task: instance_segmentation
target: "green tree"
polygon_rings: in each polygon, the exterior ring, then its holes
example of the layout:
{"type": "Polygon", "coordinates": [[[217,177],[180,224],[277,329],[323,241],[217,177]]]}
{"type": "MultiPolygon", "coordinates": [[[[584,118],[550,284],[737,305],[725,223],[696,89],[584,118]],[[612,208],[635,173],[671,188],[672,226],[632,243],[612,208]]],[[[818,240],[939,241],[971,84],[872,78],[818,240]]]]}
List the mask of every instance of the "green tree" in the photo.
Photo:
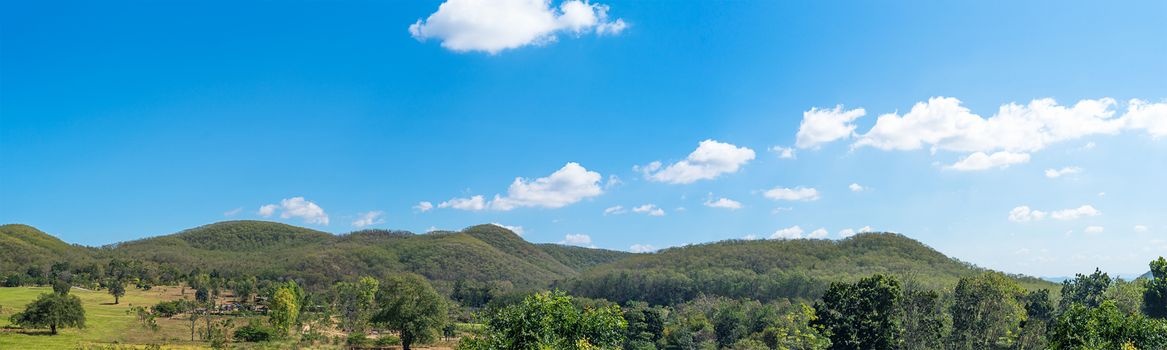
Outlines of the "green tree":
{"type": "Polygon", "coordinates": [[[930,290],[918,290],[914,289],[905,291],[900,305],[903,329],[903,342],[900,349],[907,350],[925,350],[942,348],[943,340],[947,330],[947,317],[938,292],[930,290]]]}
{"type": "Polygon", "coordinates": [[[279,335],[284,336],[290,334],[299,317],[301,306],[301,300],[297,293],[299,288],[294,281],[289,281],[284,285],[276,289],[270,301],[269,310],[269,322],[275,329],[279,335]]]}
{"type": "Polygon", "coordinates": [[[436,331],[445,324],[448,308],[443,297],[436,292],[426,279],[420,276],[412,274],[406,274],[386,279],[376,297],[378,311],[372,318],[373,322],[383,324],[389,329],[399,332],[402,344],[404,350],[409,350],[414,343],[422,343],[432,341],[435,337],[436,331]]]}
{"type": "Polygon", "coordinates": [[[54,293],[62,295],[66,295],[70,292],[71,286],[68,282],[60,279],[56,279],[53,284],[53,289],[54,293]]]}
{"type": "Polygon", "coordinates": [[[466,337],[459,345],[459,349],[467,350],[506,349],[520,350],[618,348],[624,340],[624,334],[627,324],[621,315],[621,309],[616,305],[599,306],[580,309],[572,303],[572,299],[561,291],[536,293],[525,298],[522,302],[497,309],[486,316],[486,330],[483,338],[466,337]]]}
{"type": "Polygon", "coordinates": [[[237,297],[241,303],[247,303],[251,301],[251,296],[257,292],[258,282],[256,277],[252,276],[248,276],[248,277],[237,280],[234,283],[233,289],[237,297]]]}
{"type": "Polygon", "coordinates": [[[1167,259],[1160,257],[1150,263],[1151,273],[1151,279],[1147,284],[1146,289],[1143,296],[1145,313],[1151,317],[1163,319],[1167,319],[1167,259]]]}
{"type": "Polygon", "coordinates": [[[1144,298],[1146,287],[1148,280],[1144,279],[1138,279],[1131,281],[1126,281],[1120,278],[1115,280],[1112,284],[1103,294],[1103,299],[1113,301],[1120,311],[1130,314],[1143,312],[1144,298]]]}
{"type": "Polygon", "coordinates": [[[1058,316],[1050,331],[1049,348],[1054,349],[1121,349],[1125,348],[1148,349],[1167,349],[1167,322],[1148,318],[1140,314],[1128,314],[1121,311],[1114,302],[1109,300],[1103,302],[1099,307],[1091,308],[1081,304],[1074,303],[1062,315],[1058,316]]]}
{"type": "Polygon", "coordinates": [[[1069,280],[1063,281],[1063,286],[1061,292],[1061,299],[1059,303],[1059,308],[1064,311],[1071,305],[1076,303],[1084,305],[1088,307],[1097,307],[1105,300],[1104,294],[1111,285],[1112,281],[1108,275],[1096,268],[1095,272],[1089,275],[1076,274],[1075,278],[1069,280]]]}
{"type": "Polygon", "coordinates": [[[815,310],[811,307],[801,303],[798,310],[786,314],[762,332],[762,341],[771,349],[812,350],[819,350],[829,348],[830,340],[809,324],[815,319],[815,310]]]}
{"type": "Polygon", "coordinates": [[[985,272],[974,276],[962,278],[954,291],[954,300],[951,309],[953,328],[950,338],[950,347],[954,349],[1004,349],[1012,346],[1019,332],[1020,322],[1026,318],[1024,307],[1019,301],[1024,294],[1024,290],[1013,280],[998,272],[985,272]]]}
{"type": "Polygon", "coordinates": [[[14,314],[10,318],[10,322],[22,327],[35,328],[48,327],[53,335],[58,334],[58,328],[74,327],[79,328],[85,328],[85,313],[80,300],[77,296],[52,293],[39,295],[38,299],[27,305],[24,311],[14,314]]]}
{"type": "Polygon", "coordinates": [[[115,304],[120,304],[120,297],[124,296],[126,292],[125,283],[121,280],[115,279],[107,281],[106,286],[109,294],[115,297],[115,304]]]}
{"type": "Polygon", "coordinates": [[[877,274],[852,283],[832,283],[820,302],[815,303],[816,319],[811,323],[824,331],[831,342],[830,349],[897,349],[900,345],[903,328],[900,323],[899,306],[901,299],[901,289],[899,281],[894,277],[881,274],[877,274]]]}
{"type": "Polygon", "coordinates": [[[355,282],[339,282],[334,287],[334,306],[339,315],[341,328],[347,332],[363,332],[372,315],[375,308],[376,294],[379,288],[379,283],[376,279],[369,277],[364,277],[355,282]]]}
{"type": "Polygon", "coordinates": [[[1021,324],[1021,331],[1016,344],[1017,350],[1038,349],[1042,349],[1046,348],[1047,342],[1046,335],[1048,327],[1054,316],[1054,306],[1050,298],[1050,292],[1047,288],[1031,292],[1025,296],[1024,303],[1026,318],[1021,324]]]}

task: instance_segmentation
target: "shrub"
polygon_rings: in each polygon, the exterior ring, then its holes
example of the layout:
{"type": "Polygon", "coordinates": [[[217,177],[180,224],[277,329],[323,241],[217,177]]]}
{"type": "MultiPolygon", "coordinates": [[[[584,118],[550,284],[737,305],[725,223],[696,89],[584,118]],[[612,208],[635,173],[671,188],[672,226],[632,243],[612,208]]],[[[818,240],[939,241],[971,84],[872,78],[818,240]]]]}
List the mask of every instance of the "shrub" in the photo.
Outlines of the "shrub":
{"type": "Polygon", "coordinates": [[[262,342],[272,340],[275,336],[275,330],[272,328],[264,326],[254,319],[247,325],[239,328],[235,330],[234,335],[235,339],[239,341],[252,342],[262,342]]]}

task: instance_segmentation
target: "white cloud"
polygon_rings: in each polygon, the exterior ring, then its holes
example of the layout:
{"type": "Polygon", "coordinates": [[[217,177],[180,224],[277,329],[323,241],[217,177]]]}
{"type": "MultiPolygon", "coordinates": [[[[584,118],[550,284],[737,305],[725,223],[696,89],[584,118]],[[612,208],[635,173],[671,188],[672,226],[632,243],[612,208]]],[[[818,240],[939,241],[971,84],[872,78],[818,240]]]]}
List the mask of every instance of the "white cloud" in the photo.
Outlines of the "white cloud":
{"type": "Polygon", "coordinates": [[[871,226],[865,226],[861,228],[860,228],[858,232],[860,233],[864,233],[873,232],[873,230],[871,226]]]}
{"type": "Polygon", "coordinates": [[[359,228],[378,224],[382,224],[386,221],[383,218],[383,211],[370,211],[368,212],[358,214],[358,219],[352,222],[352,226],[359,228]]]}
{"type": "Polygon", "coordinates": [[[268,204],[261,206],[258,210],[258,214],[264,217],[269,217],[273,215],[278,208],[278,206],[274,204],[268,204]]]}
{"type": "Polygon", "coordinates": [[[559,242],[561,244],[565,244],[581,246],[585,246],[590,245],[592,241],[590,236],[586,234],[566,234],[564,240],[559,242]]]}
{"type": "Polygon", "coordinates": [[[616,215],[623,214],[627,212],[628,211],[624,209],[624,207],[620,205],[618,205],[611,207],[607,208],[604,210],[603,215],[607,216],[608,215],[616,215]]]}
{"type": "Polygon", "coordinates": [[[1084,229],[1084,233],[1091,234],[1099,234],[1104,232],[1105,231],[1104,227],[1100,226],[1089,226],[1084,229]]]}
{"type": "Polygon", "coordinates": [[[714,179],[723,174],[736,172],[744,165],[755,158],[755,152],[749,148],[736,146],[732,144],[719,142],[714,140],[703,140],[699,145],[686,159],[664,167],[658,160],[643,167],[635,167],[635,169],[642,172],[647,179],[653,181],[676,184],[687,184],[702,180],[714,179]]]}
{"type": "Polygon", "coordinates": [[[852,229],[848,228],[849,229],[844,229],[838,232],[839,237],[842,238],[847,238],[855,235],[856,231],[852,229]]]}
{"type": "Polygon", "coordinates": [[[1084,205],[1079,207],[1048,212],[1032,209],[1027,206],[1018,206],[1011,210],[1008,217],[1010,221],[1018,222],[1039,221],[1049,217],[1053,219],[1066,221],[1078,219],[1084,217],[1089,217],[1101,215],[1103,213],[1090,205],[1084,205]]]}
{"type": "Polygon", "coordinates": [[[1060,106],[1052,99],[1035,99],[1025,106],[1013,103],[1001,106],[995,115],[985,119],[961,105],[960,99],[945,97],[932,97],[928,101],[918,103],[907,113],[902,116],[892,113],[880,116],[874,126],[855,143],[856,147],[870,146],[886,150],[908,150],[919,149],[926,145],[936,149],[958,152],[977,152],[1004,151],[1026,153],[1040,150],[1053,143],[1096,134],[1116,134],[1123,126],[1122,118],[1115,118],[1115,100],[1108,98],[1093,100],[1082,100],[1072,106],[1060,106]]]}
{"type": "Polygon", "coordinates": [[[742,204],[739,202],[731,199],[725,198],[720,198],[715,201],[711,199],[705,201],[704,205],[708,207],[719,208],[724,208],[734,210],[742,208],[742,204]]]}
{"type": "Polygon", "coordinates": [[[1058,220],[1072,220],[1084,217],[1088,217],[1101,215],[1101,212],[1090,205],[1084,205],[1077,208],[1067,209],[1055,211],[1050,214],[1051,217],[1058,220]]]}
{"type": "Polygon", "coordinates": [[[629,251],[635,253],[645,253],[655,251],[656,249],[653,245],[639,244],[634,244],[630,246],[629,251]]]}
{"type": "Polygon", "coordinates": [[[1145,101],[1137,99],[1133,99],[1129,101],[1128,110],[1124,117],[1126,127],[1133,129],[1142,129],[1146,130],[1148,134],[1155,138],[1167,136],[1167,103],[1149,103],[1145,101]]]}
{"type": "Polygon", "coordinates": [[[1045,219],[1044,218],[1048,215],[1044,211],[1034,210],[1027,206],[1018,206],[1011,210],[1008,216],[1008,220],[1015,222],[1025,222],[1045,219]]]}
{"type": "Polygon", "coordinates": [[[779,159],[796,159],[795,149],[790,147],[777,146],[773,146],[768,150],[778,155],[779,159]]]}
{"type": "Polygon", "coordinates": [[[1057,178],[1063,176],[1072,174],[1079,173],[1083,170],[1078,167],[1064,167],[1060,169],[1046,169],[1044,173],[1046,177],[1051,178],[1057,178]]]}
{"type": "Polygon", "coordinates": [[[422,201],[413,207],[413,208],[420,212],[426,212],[434,208],[434,206],[431,202],[427,201],[422,201]]]}
{"type": "Polygon", "coordinates": [[[488,209],[500,211],[507,211],[520,207],[560,208],[603,193],[600,183],[602,177],[598,172],[589,171],[577,163],[570,162],[560,169],[546,177],[529,180],[519,177],[514,180],[508,189],[506,196],[496,194],[493,200],[487,202],[482,195],[477,195],[467,198],[455,198],[439,204],[437,208],[450,208],[473,211],[488,209]]]}
{"type": "Polygon", "coordinates": [[[803,229],[797,225],[786,228],[783,228],[775,231],[770,237],[770,239],[797,239],[802,238],[803,229]]]}
{"type": "Polygon", "coordinates": [[[1149,231],[1149,229],[1147,226],[1143,225],[1135,225],[1133,229],[1136,233],[1144,233],[1149,231]]]}
{"type": "Polygon", "coordinates": [[[765,191],[763,195],[767,198],[775,200],[798,201],[813,201],[819,199],[819,192],[813,188],[802,188],[804,187],[788,188],[778,187],[765,191]]]}
{"type": "Polygon", "coordinates": [[[486,208],[486,202],[483,196],[479,195],[476,195],[468,198],[453,198],[447,201],[442,202],[438,204],[437,208],[448,208],[471,211],[480,211],[486,208]]]}
{"type": "Polygon", "coordinates": [[[856,125],[852,123],[856,119],[865,115],[866,111],[862,108],[846,110],[840,105],[832,109],[822,109],[814,108],[803,113],[803,118],[796,136],[796,147],[801,148],[818,148],[821,144],[854,136],[856,125]]]}
{"type": "Polygon", "coordinates": [[[242,207],[238,208],[236,208],[225,212],[222,214],[226,217],[231,217],[236,215],[243,211],[242,207]]]}
{"type": "Polygon", "coordinates": [[[479,51],[495,54],[504,50],[531,45],[541,45],[556,41],[559,33],[578,35],[593,33],[600,35],[615,35],[626,29],[627,25],[622,19],[609,19],[608,6],[576,0],[563,1],[558,8],[552,7],[550,0],[448,0],[439,6],[438,10],[423,20],[419,19],[409,27],[410,34],[416,39],[422,41],[433,38],[441,41],[442,47],[458,52],[479,51]]]}
{"type": "Polygon", "coordinates": [[[820,228],[811,232],[807,237],[813,239],[821,239],[827,237],[829,233],[829,231],[824,228],[820,228]]]}
{"type": "Polygon", "coordinates": [[[760,238],[757,235],[753,234],[749,234],[741,238],[744,240],[756,240],[760,238]]]}
{"type": "Polygon", "coordinates": [[[1030,155],[1026,153],[1015,153],[1004,151],[1000,151],[989,155],[983,152],[976,152],[969,155],[963,159],[947,167],[947,168],[959,171],[977,171],[998,168],[1006,168],[1014,164],[1027,163],[1030,159],[1030,155]]]}
{"type": "Polygon", "coordinates": [[[521,226],[515,226],[505,225],[500,223],[494,222],[495,223],[491,223],[491,224],[511,231],[520,236],[524,235],[525,231],[523,227],[521,226]]]}
{"type": "Polygon", "coordinates": [[[273,204],[268,204],[260,207],[259,212],[260,216],[269,217],[280,211],[279,217],[285,219],[296,217],[303,219],[304,223],[327,225],[329,224],[329,218],[322,208],[316,204],[301,197],[294,197],[287,199],[282,199],[279,205],[273,204]]]}
{"type": "Polygon", "coordinates": [[[852,183],[847,187],[853,192],[860,192],[865,190],[866,189],[862,186],[856,183],[852,183]]]}
{"type": "Polygon", "coordinates": [[[643,213],[647,214],[651,216],[664,216],[665,212],[660,208],[656,207],[656,205],[652,204],[645,204],[640,206],[633,208],[633,212],[638,213],[643,213]]]}
{"type": "Polygon", "coordinates": [[[603,191],[599,184],[603,177],[599,173],[588,170],[577,163],[571,162],[547,177],[537,179],[529,181],[522,178],[516,178],[510,186],[506,197],[495,196],[490,205],[491,209],[506,211],[518,207],[533,207],[558,208],[575,203],[583,199],[600,195],[603,191]]]}
{"type": "Polygon", "coordinates": [[[618,176],[613,174],[614,175],[609,175],[608,179],[605,183],[604,185],[604,189],[609,189],[619,185],[624,184],[624,183],[618,176]]]}

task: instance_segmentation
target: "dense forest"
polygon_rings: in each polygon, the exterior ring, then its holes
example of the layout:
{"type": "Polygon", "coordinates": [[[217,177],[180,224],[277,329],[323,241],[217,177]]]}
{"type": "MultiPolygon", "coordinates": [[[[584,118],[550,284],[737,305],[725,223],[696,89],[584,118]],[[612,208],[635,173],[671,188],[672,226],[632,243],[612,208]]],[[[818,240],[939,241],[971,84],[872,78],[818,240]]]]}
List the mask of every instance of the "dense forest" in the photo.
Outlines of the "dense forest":
{"type": "Polygon", "coordinates": [[[35,328],[84,327],[84,315],[70,286],[107,291],[115,304],[128,288],[147,290],[157,285],[180,286],[194,297],[135,309],[144,326],[157,317],[190,316],[191,336],[216,345],[284,339],[307,345],[344,343],[348,347],[425,344],[440,338],[456,338],[459,349],[1162,349],[1167,347],[1167,259],[1152,261],[1148,275],[1130,282],[1097,271],[1078,275],[1060,284],[987,270],[946,256],[910,238],[894,233],[865,233],[841,240],[735,240],[687,246],[640,254],[548,244],[531,244],[505,228],[485,224],[454,232],[413,233],[398,231],[368,230],[338,235],[272,222],[233,221],[203,226],[168,235],[98,247],[71,246],[28,225],[0,225],[0,276],[5,287],[47,285],[54,289],[11,317],[11,324],[35,328]],[[259,315],[266,321],[231,329],[223,318],[259,315]],[[344,341],[323,336],[320,329],[337,329],[350,335],[344,341]]]}

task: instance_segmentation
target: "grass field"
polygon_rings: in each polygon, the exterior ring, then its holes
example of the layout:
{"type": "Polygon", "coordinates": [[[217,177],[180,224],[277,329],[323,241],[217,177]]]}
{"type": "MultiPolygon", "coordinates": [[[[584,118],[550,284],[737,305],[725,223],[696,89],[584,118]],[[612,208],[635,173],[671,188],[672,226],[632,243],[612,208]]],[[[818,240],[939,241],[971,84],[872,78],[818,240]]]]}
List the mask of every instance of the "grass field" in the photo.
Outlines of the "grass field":
{"type": "MultiPolygon", "coordinates": [[[[150,345],[161,345],[161,349],[210,349],[209,344],[202,341],[191,341],[190,323],[183,314],[172,319],[157,318],[158,331],[152,331],[142,327],[136,316],[128,312],[132,306],[151,306],[161,301],[184,298],[180,288],[161,286],[145,291],[129,287],[117,306],[113,304],[113,297],[104,291],[95,291],[73,288],[70,293],[80,298],[86,313],[86,329],[61,328],[58,335],[49,335],[47,330],[24,330],[10,326],[9,316],[24,309],[25,305],[36,299],[40,294],[52,292],[51,287],[26,287],[0,288],[0,349],[140,349],[150,345]]],[[[287,340],[268,343],[232,343],[230,349],[342,349],[343,345],[321,345],[308,347],[287,340]]],[[[450,349],[455,342],[449,341],[430,349],[450,349]]],[[[237,326],[247,324],[249,318],[232,318],[237,326]]],[[[190,298],[191,291],[187,290],[186,298],[190,298]]],[[[461,325],[468,328],[473,325],[461,325]]]]}

